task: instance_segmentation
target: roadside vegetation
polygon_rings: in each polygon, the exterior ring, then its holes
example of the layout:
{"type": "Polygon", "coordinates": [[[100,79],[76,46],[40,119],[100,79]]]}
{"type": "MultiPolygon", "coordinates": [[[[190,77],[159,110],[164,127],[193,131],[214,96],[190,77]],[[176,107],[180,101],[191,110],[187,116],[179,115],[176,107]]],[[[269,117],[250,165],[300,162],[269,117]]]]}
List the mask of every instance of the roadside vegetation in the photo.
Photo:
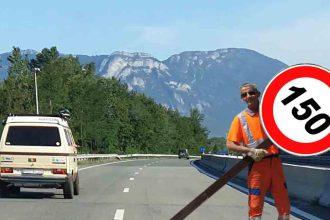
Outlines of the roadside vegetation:
{"type": "Polygon", "coordinates": [[[203,116],[197,109],[192,109],[189,116],[182,116],[176,111],[156,103],[150,98],[129,90],[126,85],[114,78],[108,79],[95,75],[95,67],[93,63],[81,65],[78,59],[73,56],[61,56],[55,47],[43,49],[34,59],[30,60],[22,55],[19,47],[14,47],[8,59],[10,63],[7,79],[0,82],[0,117],[5,118],[8,113],[17,114],[36,114],[36,106],[34,84],[34,70],[39,67],[37,73],[39,109],[39,114],[56,114],[61,108],[67,108],[71,113],[71,118],[69,122],[75,138],[80,146],[79,151],[83,153],[156,153],[176,154],[180,148],[187,148],[191,154],[199,154],[199,147],[206,145],[208,132],[206,128],[202,126],[203,116]]]}

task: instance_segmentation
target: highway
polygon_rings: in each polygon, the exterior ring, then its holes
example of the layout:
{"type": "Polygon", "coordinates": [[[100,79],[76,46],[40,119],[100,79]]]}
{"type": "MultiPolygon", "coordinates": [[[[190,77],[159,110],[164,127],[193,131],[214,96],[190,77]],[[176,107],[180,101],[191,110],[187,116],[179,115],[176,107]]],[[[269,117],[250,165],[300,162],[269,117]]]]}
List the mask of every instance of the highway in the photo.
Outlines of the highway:
{"type": "MultiPolygon", "coordinates": [[[[212,183],[215,180],[200,172],[185,159],[149,159],[145,160],[121,161],[105,165],[80,168],[80,195],[71,200],[63,199],[62,189],[27,189],[23,188],[21,194],[5,198],[0,198],[0,220],[24,220],[28,219],[39,220],[56,220],[60,219],[77,220],[88,220],[92,219],[103,220],[113,219],[118,220],[161,220],[169,219],[212,183]]],[[[227,185],[186,218],[186,219],[197,220],[207,219],[211,220],[221,219],[225,220],[240,219],[247,219],[247,195],[227,185]]],[[[265,202],[263,220],[276,220],[277,214],[275,207],[265,202]]],[[[291,215],[291,220],[299,219],[291,215]]]]}

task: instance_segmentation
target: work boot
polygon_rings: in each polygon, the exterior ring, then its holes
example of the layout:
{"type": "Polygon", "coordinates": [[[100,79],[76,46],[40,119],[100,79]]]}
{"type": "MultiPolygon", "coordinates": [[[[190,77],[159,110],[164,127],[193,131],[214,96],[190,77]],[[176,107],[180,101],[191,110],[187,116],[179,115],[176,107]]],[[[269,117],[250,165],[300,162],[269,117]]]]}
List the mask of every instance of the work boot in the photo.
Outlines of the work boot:
{"type": "Polygon", "coordinates": [[[261,220],[261,216],[251,216],[253,217],[249,217],[249,220],[261,220]]]}
{"type": "Polygon", "coordinates": [[[278,218],[278,220],[289,220],[289,218],[290,220],[289,215],[279,215],[278,218]]]}

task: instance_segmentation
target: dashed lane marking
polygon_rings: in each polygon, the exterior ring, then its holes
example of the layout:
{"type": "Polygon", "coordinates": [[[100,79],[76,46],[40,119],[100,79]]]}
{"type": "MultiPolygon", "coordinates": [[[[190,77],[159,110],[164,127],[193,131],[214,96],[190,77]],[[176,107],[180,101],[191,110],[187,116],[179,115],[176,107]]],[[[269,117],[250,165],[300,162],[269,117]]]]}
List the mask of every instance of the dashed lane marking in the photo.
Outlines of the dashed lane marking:
{"type": "Polygon", "coordinates": [[[130,192],[129,191],[129,188],[124,188],[123,192],[126,193],[130,192]]]}
{"type": "Polygon", "coordinates": [[[114,220],[123,220],[124,216],[124,209],[117,209],[115,213],[114,220]]]}
{"type": "Polygon", "coordinates": [[[142,160],[144,159],[136,159],[138,160],[133,160],[119,161],[106,163],[102,164],[94,165],[78,169],[80,170],[78,171],[80,171],[96,167],[110,165],[110,164],[123,163],[135,161],[142,160]]]}

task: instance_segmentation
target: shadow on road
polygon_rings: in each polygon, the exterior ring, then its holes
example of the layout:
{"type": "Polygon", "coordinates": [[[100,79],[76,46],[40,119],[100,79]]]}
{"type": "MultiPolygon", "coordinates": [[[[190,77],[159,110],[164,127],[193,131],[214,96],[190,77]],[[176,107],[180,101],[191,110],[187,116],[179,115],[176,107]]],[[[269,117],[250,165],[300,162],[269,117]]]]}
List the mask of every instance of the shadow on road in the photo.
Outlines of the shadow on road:
{"type": "Polygon", "coordinates": [[[29,192],[22,191],[24,192],[16,193],[10,193],[6,195],[2,195],[1,194],[0,199],[50,199],[48,198],[55,199],[63,199],[63,194],[59,194],[52,192],[35,192],[27,191],[29,192]]]}
{"type": "MultiPolygon", "coordinates": [[[[292,211],[292,215],[298,218],[305,220],[310,220],[310,218],[306,218],[301,214],[299,214],[299,210],[310,214],[321,219],[325,220],[330,219],[330,208],[328,208],[321,206],[317,204],[312,204],[293,198],[290,197],[291,204],[292,208],[300,209],[296,212],[297,211],[292,211]]],[[[194,167],[200,172],[214,179],[217,179],[217,177],[221,177],[224,173],[215,169],[201,164],[199,160],[193,160],[189,163],[194,167]]],[[[232,179],[228,185],[238,190],[243,193],[247,194],[247,189],[246,180],[241,179],[241,178],[236,177],[232,179]]],[[[272,202],[266,202],[273,206],[275,206],[276,205],[272,202]]],[[[269,193],[268,192],[267,197],[272,198],[271,194],[269,193]]]]}

